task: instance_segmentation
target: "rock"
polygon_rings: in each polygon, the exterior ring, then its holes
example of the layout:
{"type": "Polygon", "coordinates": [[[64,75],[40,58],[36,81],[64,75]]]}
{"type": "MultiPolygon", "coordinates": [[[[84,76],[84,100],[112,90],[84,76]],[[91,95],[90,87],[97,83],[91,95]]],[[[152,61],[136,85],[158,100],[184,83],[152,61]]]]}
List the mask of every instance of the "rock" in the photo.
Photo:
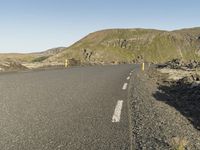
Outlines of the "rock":
{"type": "Polygon", "coordinates": [[[4,69],[2,68],[0,68],[0,72],[4,71],[4,69]]]}
{"type": "Polygon", "coordinates": [[[200,57],[200,46],[195,52],[196,55],[200,57]]]}
{"type": "Polygon", "coordinates": [[[0,69],[1,67],[0,71],[13,71],[20,70],[24,70],[29,69],[20,63],[18,62],[9,61],[11,62],[0,62],[0,69]]]}
{"type": "Polygon", "coordinates": [[[197,82],[193,82],[191,86],[191,88],[192,88],[196,87],[200,85],[200,81],[195,81],[197,82]]]}
{"type": "Polygon", "coordinates": [[[186,70],[189,69],[193,69],[200,68],[200,62],[199,62],[195,60],[190,60],[189,62],[185,62],[181,59],[174,59],[172,60],[167,62],[163,64],[158,65],[158,68],[162,68],[166,67],[172,69],[182,69],[186,70]]]}
{"type": "Polygon", "coordinates": [[[115,65],[120,63],[116,61],[111,61],[110,63],[115,65]]]}
{"type": "Polygon", "coordinates": [[[181,79],[178,81],[176,81],[180,84],[190,84],[194,81],[192,77],[193,76],[189,76],[185,77],[181,79]]]}
{"type": "Polygon", "coordinates": [[[180,59],[174,59],[171,61],[169,61],[166,63],[167,67],[174,69],[180,69],[183,65],[184,67],[184,62],[180,59]]]}
{"type": "Polygon", "coordinates": [[[76,58],[70,58],[72,59],[68,59],[69,66],[77,66],[81,64],[81,61],[79,60],[74,59],[76,58]]]}
{"type": "Polygon", "coordinates": [[[10,66],[9,69],[11,69],[16,70],[14,69],[19,70],[17,69],[23,70],[28,69],[20,63],[18,62],[10,62],[10,66]]]}
{"type": "Polygon", "coordinates": [[[200,75],[198,74],[195,74],[191,75],[194,81],[200,81],[200,75]]]}
{"type": "Polygon", "coordinates": [[[200,67],[199,61],[198,63],[196,60],[190,60],[190,61],[187,65],[186,63],[186,67],[189,67],[187,68],[192,69],[200,67]]]}
{"type": "Polygon", "coordinates": [[[200,75],[198,74],[193,74],[189,76],[187,76],[177,81],[179,84],[193,84],[193,86],[197,84],[195,83],[199,83],[200,79],[200,75]]]}
{"type": "Polygon", "coordinates": [[[91,50],[85,49],[83,51],[83,56],[85,60],[90,61],[91,57],[93,54],[93,52],[91,50]]]}
{"type": "Polygon", "coordinates": [[[138,55],[136,59],[132,61],[135,63],[142,63],[144,60],[142,55],[138,55]]]}
{"type": "Polygon", "coordinates": [[[119,47],[123,48],[127,48],[128,41],[125,39],[121,42],[121,46],[119,47]]]}

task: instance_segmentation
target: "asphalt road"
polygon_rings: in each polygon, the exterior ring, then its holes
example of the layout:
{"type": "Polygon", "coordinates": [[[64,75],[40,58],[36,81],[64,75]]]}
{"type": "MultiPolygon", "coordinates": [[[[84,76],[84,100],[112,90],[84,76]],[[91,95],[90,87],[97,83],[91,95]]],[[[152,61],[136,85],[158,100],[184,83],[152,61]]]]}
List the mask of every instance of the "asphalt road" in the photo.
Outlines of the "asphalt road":
{"type": "Polygon", "coordinates": [[[3,150],[85,150],[117,150],[130,149],[130,140],[129,121],[127,101],[128,87],[123,83],[128,83],[127,77],[131,75],[128,74],[134,69],[134,65],[119,65],[115,66],[76,67],[67,69],[53,70],[3,74],[0,75],[0,149],[3,150]],[[123,101],[120,118],[119,117],[119,109],[115,110],[119,100],[123,101]],[[115,111],[117,111],[119,122],[113,122],[113,116],[115,111]]]}

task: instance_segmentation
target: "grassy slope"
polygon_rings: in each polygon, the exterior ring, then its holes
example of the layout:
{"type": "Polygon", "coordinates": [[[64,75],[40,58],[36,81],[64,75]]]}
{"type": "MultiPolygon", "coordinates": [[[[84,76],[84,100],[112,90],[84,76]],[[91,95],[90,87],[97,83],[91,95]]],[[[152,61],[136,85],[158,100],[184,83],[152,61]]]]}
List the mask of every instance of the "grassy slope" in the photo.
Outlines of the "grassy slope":
{"type": "Polygon", "coordinates": [[[182,58],[186,60],[193,59],[199,59],[195,53],[200,47],[200,40],[197,40],[197,37],[200,36],[200,28],[194,28],[192,29],[188,29],[173,31],[172,32],[156,30],[146,29],[116,29],[104,30],[92,33],[82,39],[71,46],[67,48],[61,53],[56,56],[51,57],[49,60],[53,61],[57,60],[58,61],[63,61],[67,58],[74,58],[79,59],[84,62],[83,49],[87,49],[89,51],[94,51],[90,61],[101,62],[99,61],[109,62],[113,61],[126,62],[130,62],[133,60],[137,59],[138,56],[144,56],[146,61],[155,62],[163,62],[169,60],[173,58],[182,58]],[[126,47],[123,47],[122,44],[126,39],[126,47]]]}
{"type": "Polygon", "coordinates": [[[92,52],[90,62],[95,62],[97,63],[102,62],[109,63],[114,61],[117,62],[131,62],[134,60],[138,61],[138,57],[144,57],[145,61],[152,62],[163,62],[175,58],[182,58],[186,60],[195,59],[199,60],[200,52],[200,28],[192,28],[190,29],[185,29],[173,31],[170,32],[166,31],[147,29],[111,29],[99,31],[90,34],[79,41],[75,43],[71,46],[67,48],[62,48],[62,51],[55,51],[55,54],[50,53],[43,53],[21,54],[0,54],[0,61],[6,61],[8,60],[24,62],[32,62],[38,60],[43,60],[43,57],[47,56],[50,58],[45,59],[46,62],[51,61],[55,61],[62,62],[66,59],[73,58],[81,60],[83,62],[88,62],[83,53],[85,48],[88,52],[92,52]]]}
{"type": "Polygon", "coordinates": [[[49,57],[53,55],[55,55],[60,52],[64,49],[66,48],[64,47],[56,47],[58,48],[53,48],[42,52],[28,53],[20,54],[22,53],[0,53],[0,62],[13,61],[30,63],[35,62],[41,62],[49,57]]]}

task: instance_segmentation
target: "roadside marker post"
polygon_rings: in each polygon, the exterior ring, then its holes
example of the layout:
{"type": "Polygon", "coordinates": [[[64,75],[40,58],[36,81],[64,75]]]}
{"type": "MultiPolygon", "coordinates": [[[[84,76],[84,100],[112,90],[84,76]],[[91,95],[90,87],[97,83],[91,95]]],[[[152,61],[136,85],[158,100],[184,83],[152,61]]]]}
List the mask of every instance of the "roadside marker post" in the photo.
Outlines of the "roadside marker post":
{"type": "Polygon", "coordinates": [[[65,64],[65,67],[68,67],[68,60],[66,58],[65,62],[64,66],[65,64]]]}
{"type": "Polygon", "coordinates": [[[144,63],[142,63],[142,71],[144,71],[144,63]]]}

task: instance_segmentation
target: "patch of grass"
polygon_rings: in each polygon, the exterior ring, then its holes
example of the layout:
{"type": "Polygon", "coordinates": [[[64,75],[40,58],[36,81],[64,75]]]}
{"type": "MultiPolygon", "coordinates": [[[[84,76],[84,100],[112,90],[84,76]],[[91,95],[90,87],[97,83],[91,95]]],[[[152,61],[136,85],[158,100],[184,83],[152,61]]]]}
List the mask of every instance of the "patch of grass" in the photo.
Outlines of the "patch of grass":
{"type": "Polygon", "coordinates": [[[32,62],[41,62],[47,59],[48,58],[50,57],[48,56],[40,56],[42,57],[38,57],[32,60],[32,62]]]}
{"type": "Polygon", "coordinates": [[[188,143],[188,142],[185,138],[175,137],[172,139],[172,146],[174,150],[185,150],[186,146],[188,143]]]}

